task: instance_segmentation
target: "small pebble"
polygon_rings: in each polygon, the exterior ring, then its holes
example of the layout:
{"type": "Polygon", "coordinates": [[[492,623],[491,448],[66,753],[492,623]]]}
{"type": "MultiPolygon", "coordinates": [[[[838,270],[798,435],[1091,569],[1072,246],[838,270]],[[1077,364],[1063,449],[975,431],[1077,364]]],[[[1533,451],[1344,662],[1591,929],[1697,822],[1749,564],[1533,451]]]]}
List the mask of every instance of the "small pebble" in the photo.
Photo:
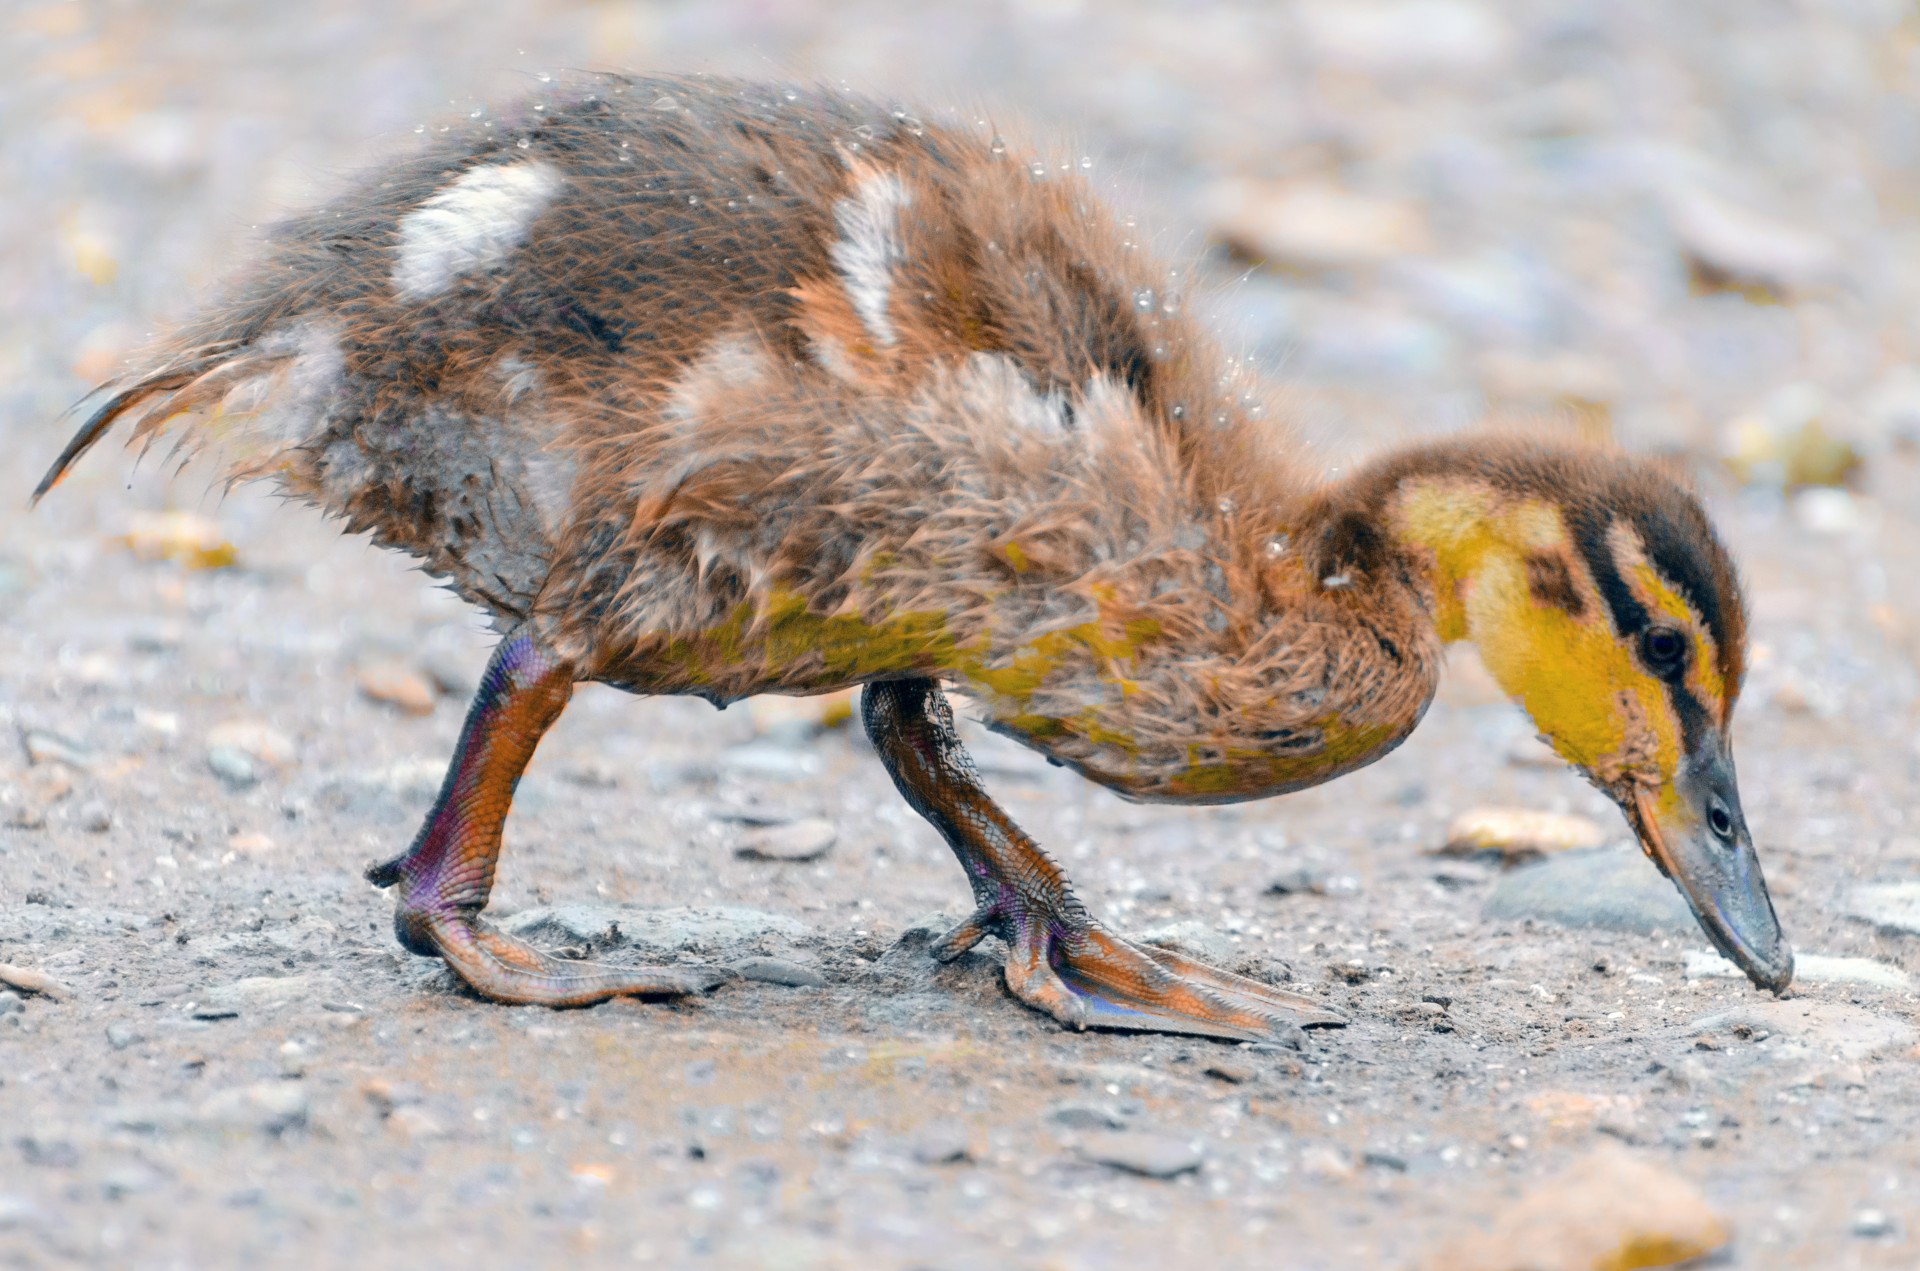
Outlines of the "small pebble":
{"type": "Polygon", "coordinates": [[[80,806],[75,815],[75,819],[80,828],[89,833],[105,833],[113,827],[113,817],[111,811],[105,804],[97,801],[90,801],[80,806]]]}
{"type": "Polygon", "coordinates": [[[205,737],[208,748],[225,747],[237,751],[256,764],[274,768],[283,768],[294,764],[298,757],[298,746],[288,735],[258,719],[237,719],[226,721],[211,728],[205,737]]]}
{"type": "Polygon", "coordinates": [[[244,832],[232,836],[228,841],[228,850],[244,856],[257,855],[272,851],[276,846],[276,842],[269,836],[256,832],[244,832]]]}
{"type": "Polygon", "coordinates": [[[396,708],[403,714],[421,716],[432,714],[437,698],[435,685],[413,665],[395,660],[382,660],[365,664],[358,669],[356,682],[361,693],[368,698],[396,708]]]}
{"type": "Polygon", "coordinates": [[[12,1015],[23,1012],[25,1008],[24,999],[19,993],[9,990],[0,990],[0,1016],[12,1015]]]}
{"type": "Polygon", "coordinates": [[[1893,1235],[1896,1229],[1893,1219],[1885,1211],[1869,1208],[1856,1211],[1851,1226],[1852,1235],[1863,1238],[1876,1239],[1893,1235]]]}
{"type": "Polygon", "coordinates": [[[126,1025],[117,1023],[106,1026],[105,1035],[110,1046],[116,1050],[125,1050],[136,1044],[140,1039],[136,1032],[126,1025]]]}
{"type": "Polygon", "coordinates": [[[256,1130],[273,1136],[307,1125],[310,1114],[308,1096],[299,1081],[271,1080],[218,1092],[203,1102],[194,1113],[194,1121],[205,1128],[223,1130],[256,1130]]]}
{"type": "Polygon", "coordinates": [[[207,762],[209,767],[220,779],[236,789],[244,788],[255,784],[259,778],[254,762],[244,751],[230,746],[212,746],[207,752],[207,762]]]}
{"type": "Polygon", "coordinates": [[[1672,1266],[1705,1257],[1727,1244],[1729,1229],[1693,1182],[1667,1168],[1659,1156],[1632,1153],[1617,1144],[1604,1144],[1586,1154],[1554,1178],[1533,1185],[1517,1200],[1504,1196],[1491,1231],[1469,1231],[1427,1264],[1431,1271],[1533,1271],[1537,1268],[1672,1266]]]}
{"type": "Polygon", "coordinates": [[[1348,874],[1325,874],[1313,869],[1303,867],[1285,871],[1270,881],[1264,894],[1278,895],[1354,896],[1361,891],[1360,879],[1348,874]]]}
{"type": "Polygon", "coordinates": [[[36,765],[57,763],[80,769],[88,767],[92,759],[90,752],[81,744],[47,731],[33,730],[25,733],[22,740],[30,763],[36,765]]]}
{"type": "Polygon", "coordinates": [[[128,533],[111,541],[130,550],[138,558],[146,561],[169,560],[191,569],[217,569],[234,566],[237,556],[235,548],[223,535],[217,522],[196,513],[179,510],[135,513],[128,518],[128,533]]]}
{"type": "Polygon", "coordinates": [[[733,964],[732,970],[745,980],[791,987],[822,987],[828,982],[818,971],[804,965],[784,959],[772,957],[753,957],[733,964]]]}
{"type": "Polygon", "coordinates": [[[1107,1129],[1118,1130],[1126,1128],[1130,1122],[1126,1114],[1111,1105],[1086,1101],[1071,1101],[1058,1104],[1049,1110],[1048,1118],[1056,1124],[1073,1129],[1107,1129]]]}
{"type": "Polygon", "coordinates": [[[956,1123],[941,1121],[922,1126],[912,1137],[909,1150],[914,1160],[922,1165],[937,1165],[955,1163],[968,1159],[970,1152],[968,1136],[964,1127],[956,1123]]]}
{"type": "Polygon", "coordinates": [[[161,1185],[164,1180],[158,1172],[140,1163],[130,1163],[109,1169],[101,1178],[101,1188],[103,1195],[110,1200],[118,1200],[128,1196],[150,1191],[161,1185]]]}
{"type": "Polygon", "coordinates": [[[1599,847],[1607,841],[1607,832],[1596,822],[1583,817],[1554,814],[1525,809],[1488,807],[1470,810],[1455,819],[1438,854],[1450,856],[1493,855],[1510,865],[1570,850],[1599,847]]]}
{"type": "Polygon", "coordinates": [[[1207,1063],[1203,1070],[1206,1075],[1229,1084],[1243,1084],[1254,1080],[1258,1071],[1253,1065],[1232,1059],[1216,1059],[1207,1063]]]}
{"type": "MultiPolygon", "coordinates": [[[[7,963],[0,963],[0,984],[19,991],[24,994],[36,994],[55,1000],[71,999],[72,993],[64,984],[43,972],[7,963]]],[[[33,903],[29,895],[29,903],[33,903]]]]}
{"type": "Polygon", "coordinates": [[[1091,1135],[1078,1145],[1077,1151],[1083,1159],[1149,1178],[1168,1179],[1199,1169],[1205,1158],[1204,1146],[1196,1139],[1136,1131],[1111,1131],[1091,1135]]]}
{"type": "Polygon", "coordinates": [[[750,828],[741,835],[735,850],[737,856],[755,859],[800,862],[818,859],[832,848],[837,839],[837,831],[831,822],[818,818],[808,818],[785,824],[750,828]]]}

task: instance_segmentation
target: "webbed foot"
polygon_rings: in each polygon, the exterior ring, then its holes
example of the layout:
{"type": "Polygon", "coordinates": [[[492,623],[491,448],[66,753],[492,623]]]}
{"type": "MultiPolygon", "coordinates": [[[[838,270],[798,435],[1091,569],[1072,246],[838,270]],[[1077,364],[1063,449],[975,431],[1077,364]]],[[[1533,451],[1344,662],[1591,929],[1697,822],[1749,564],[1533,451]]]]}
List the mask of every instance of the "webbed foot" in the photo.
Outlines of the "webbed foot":
{"type": "Polygon", "coordinates": [[[726,972],[713,969],[639,966],[624,967],[558,958],[503,932],[476,915],[408,909],[404,904],[396,913],[396,931],[403,945],[416,952],[440,956],[458,978],[480,995],[497,1002],[562,1008],[585,1006],[618,996],[674,997],[706,992],[731,977],[726,972]]]}
{"type": "Polygon", "coordinates": [[[1125,940],[1079,913],[1044,915],[1019,906],[988,906],[933,944],[931,953],[942,962],[957,957],[989,933],[1007,939],[1006,983],[1014,996],[1070,1027],[1162,1032],[1255,1041],[1277,1041],[1298,1046],[1302,1027],[1342,1025],[1346,1020],[1308,997],[1285,992],[1173,951],[1125,940]]]}
{"type": "Polygon", "coordinates": [[[452,764],[434,807],[407,853],[367,870],[367,879],[378,887],[400,887],[394,927],[401,944],[416,954],[441,957],[456,976],[482,996],[502,1003],[568,1007],[583,1006],[617,996],[678,996],[706,991],[729,977],[726,973],[700,968],[621,967],[557,958],[499,930],[479,916],[489,897],[513,790],[543,734],[560,715],[574,687],[574,670],[531,634],[511,635],[497,650],[470,708],[452,764]]]}

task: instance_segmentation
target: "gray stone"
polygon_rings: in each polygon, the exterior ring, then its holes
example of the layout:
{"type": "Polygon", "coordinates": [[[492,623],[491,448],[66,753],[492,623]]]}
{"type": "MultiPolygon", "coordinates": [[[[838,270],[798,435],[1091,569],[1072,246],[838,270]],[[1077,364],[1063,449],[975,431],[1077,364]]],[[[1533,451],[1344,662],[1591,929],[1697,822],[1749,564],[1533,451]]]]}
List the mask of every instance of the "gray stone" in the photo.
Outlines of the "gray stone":
{"type": "Polygon", "coordinates": [[[1876,1239],[1894,1235],[1897,1230],[1897,1225],[1890,1215],[1882,1210],[1868,1208],[1857,1211],[1851,1225],[1851,1233],[1860,1238],[1876,1239]]]}
{"type": "Polygon", "coordinates": [[[202,998],[203,1006],[234,1011],[275,1009],[299,1001],[315,1002],[337,996],[342,990],[342,984],[331,975],[280,976],[251,977],[207,989],[202,998]]]}
{"type": "Polygon", "coordinates": [[[1089,1101],[1067,1101],[1055,1105],[1048,1111],[1048,1118],[1056,1124],[1071,1129],[1121,1130],[1130,1126],[1130,1118],[1120,1109],[1108,1104],[1089,1101]]]}
{"type": "Polygon", "coordinates": [[[260,1082],[216,1093],[199,1105],[193,1116],[194,1123],[202,1128],[223,1131],[256,1131],[277,1136],[308,1124],[310,1108],[308,1095],[298,1082],[281,1080],[260,1082]]]}
{"type": "Polygon", "coordinates": [[[92,764],[93,755],[85,746],[73,740],[45,730],[28,730],[22,736],[22,744],[32,765],[59,763],[78,769],[86,769],[92,764]]]}
{"type": "Polygon", "coordinates": [[[1264,894],[1276,896],[1296,895],[1339,896],[1355,895],[1361,890],[1359,880],[1351,875],[1329,874],[1309,866],[1299,866],[1285,869],[1268,883],[1264,894]]]}
{"type": "Polygon", "coordinates": [[[99,1115],[104,1124],[111,1129],[147,1134],[162,1134],[179,1128],[189,1123],[192,1117],[191,1110],[182,1102],[174,1099],[148,1103],[127,1103],[102,1110],[99,1115]]]}
{"type": "Polygon", "coordinates": [[[731,969],[742,978],[747,980],[790,987],[822,987],[828,982],[817,970],[789,960],[772,957],[753,957],[732,964],[731,969]]]}
{"type": "Polygon", "coordinates": [[[1649,934],[1677,934],[1697,930],[1696,921],[1674,886],[1637,852],[1610,847],[1572,851],[1515,869],[1498,879],[1483,908],[1486,918],[1509,921],[1533,918],[1569,926],[1649,934]]]}
{"type": "Polygon", "coordinates": [[[1851,1004],[1792,998],[1755,1003],[1699,1019],[1687,1026],[1690,1033],[1736,1032],[1773,1034],[1802,1041],[1814,1049],[1852,1062],[1913,1043],[1919,1034],[1907,1022],[1851,1004]]]}
{"type": "Polygon", "coordinates": [[[1254,1065],[1233,1059],[1217,1058],[1206,1063],[1202,1070],[1205,1075],[1230,1084],[1243,1084],[1254,1080],[1258,1074],[1258,1070],[1254,1065]]]}
{"type": "Polygon", "coordinates": [[[103,833],[111,829],[113,824],[112,812],[105,803],[97,801],[89,801],[78,808],[75,813],[75,823],[82,829],[90,833],[103,833]]]}
{"type": "Polygon", "coordinates": [[[223,781],[236,789],[251,786],[259,780],[255,762],[245,752],[234,746],[221,745],[210,747],[207,752],[207,762],[210,769],[223,781]]]}
{"type": "Polygon", "coordinates": [[[706,805],[705,814],[716,821],[750,827],[764,827],[785,825],[803,818],[803,813],[785,805],[762,802],[751,797],[741,802],[717,802],[706,805]]]}
{"type": "Polygon", "coordinates": [[[101,1177],[101,1192],[107,1199],[116,1200],[154,1190],[165,1181],[163,1176],[153,1168],[137,1161],[131,1161],[109,1168],[101,1177]]]}
{"type": "Polygon", "coordinates": [[[782,824],[752,828],[742,833],[735,849],[737,855],[754,859],[802,862],[817,859],[831,849],[838,836],[832,822],[819,818],[807,818],[782,824]]]}
{"type": "Polygon", "coordinates": [[[1137,1131],[1109,1131],[1088,1136],[1077,1147],[1078,1154],[1085,1160],[1149,1178],[1168,1179],[1199,1169],[1205,1158],[1204,1145],[1197,1139],[1137,1131]]]}
{"type": "Polygon", "coordinates": [[[935,1165],[955,1163],[968,1159],[970,1154],[969,1137],[964,1126],[952,1121],[935,1121],[920,1127],[911,1137],[909,1150],[914,1160],[922,1165],[935,1165]]]}
{"type": "Polygon", "coordinates": [[[1842,907],[1846,916],[1871,924],[1884,933],[1899,935],[1920,935],[1920,880],[1862,884],[1852,889],[1842,907]]]}
{"type": "Polygon", "coordinates": [[[0,990],[0,1016],[22,1013],[25,1009],[24,998],[19,994],[10,990],[0,990]]]}
{"type": "MultiPolygon", "coordinates": [[[[1852,984],[1897,990],[1911,989],[1913,978],[1902,969],[1871,959],[1795,952],[1795,984],[1826,983],[1852,984]]],[[[1685,959],[1685,973],[1688,979],[1709,978],[1746,979],[1745,972],[1719,954],[1702,950],[1688,950],[1685,959]]]]}
{"type": "Polygon", "coordinates": [[[1707,277],[1784,291],[1831,282],[1839,260],[1832,243],[1819,235],[1774,219],[1771,215],[1722,200],[1701,188],[1676,191],[1669,199],[1670,226],[1694,268],[1707,277]]]}
{"type": "Polygon", "coordinates": [[[133,1029],[123,1024],[116,1023],[106,1026],[105,1035],[110,1046],[116,1050],[125,1050],[138,1043],[141,1039],[133,1029]]]}
{"type": "Polygon", "coordinates": [[[661,950],[701,950],[742,944],[770,936],[794,940],[807,934],[806,925],[790,917],[734,906],[709,906],[648,909],[617,906],[568,905],[530,909],[502,920],[501,925],[507,932],[531,940],[608,947],[626,944],[661,950]]]}

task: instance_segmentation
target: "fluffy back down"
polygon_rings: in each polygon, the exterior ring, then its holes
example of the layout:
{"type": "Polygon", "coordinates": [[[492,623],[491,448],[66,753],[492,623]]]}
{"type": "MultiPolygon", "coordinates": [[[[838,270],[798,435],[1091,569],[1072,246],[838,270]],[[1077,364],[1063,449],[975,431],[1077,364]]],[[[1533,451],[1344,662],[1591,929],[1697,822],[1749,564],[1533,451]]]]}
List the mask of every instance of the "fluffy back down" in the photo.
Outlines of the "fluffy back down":
{"type": "MultiPolygon", "coordinates": [[[[970,530],[979,544],[1006,540],[1020,507],[1040,510],[1051,496],[1028,439],[1075,434],[1091,421],[1132,451],[1117,491],[1083,491],[1092,501],[1282,510],[1299,496],[1274,429],[1179,309],[1165,272],[1099,204],[1076,171],[1012,154],[989,132],[936,126],[852,97],[709,80],[592,77],[445,134],[426,151],[372,174],[347,196],[282,228],[240,285],[115,382],[40,485],[36,499],[119,420],[148,442],[177,416],[196,417],[182,444],[223,448],[232,479],[268,476],[381,543],[410,551],[505,623],[546,611],[581,629],[696,624],[786,572],[830,593],[829,574],[854,569],[855,535],[910,539],[926,507],[965,493],[983,521],[970,530]],[[874,487],[918,483],[860,526],[839,515],[874,487]],[[745,517],[755,541],[732,551],[725,526],[745,517]]],[[[1117,518],[1100,543],[1058,541],[1064,572],[1137,535],[1117,518]]],[[[1049,535],[1037,526],[1031,551],[1044,558],[1049,535]]]]}

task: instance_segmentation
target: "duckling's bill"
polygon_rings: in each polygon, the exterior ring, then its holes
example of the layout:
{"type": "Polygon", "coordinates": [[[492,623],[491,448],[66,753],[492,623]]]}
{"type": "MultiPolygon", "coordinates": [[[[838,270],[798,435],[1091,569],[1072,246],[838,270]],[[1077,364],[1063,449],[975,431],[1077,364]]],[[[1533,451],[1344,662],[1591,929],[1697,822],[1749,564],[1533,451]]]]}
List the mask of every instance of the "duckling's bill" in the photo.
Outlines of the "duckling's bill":
{"type": "Polygon", "coordinates": [[[1717,748],[1713,753],[1690,758],[1668,788],[1639,787],[1626,810],[1645,852],[1676,885],[1714,946],[1743,970],[1756,985],[1782,994],[1793,979],[1794,961],[1775,914],[1763,873],[1742,813],[1730,758],[1717,748]]]}

